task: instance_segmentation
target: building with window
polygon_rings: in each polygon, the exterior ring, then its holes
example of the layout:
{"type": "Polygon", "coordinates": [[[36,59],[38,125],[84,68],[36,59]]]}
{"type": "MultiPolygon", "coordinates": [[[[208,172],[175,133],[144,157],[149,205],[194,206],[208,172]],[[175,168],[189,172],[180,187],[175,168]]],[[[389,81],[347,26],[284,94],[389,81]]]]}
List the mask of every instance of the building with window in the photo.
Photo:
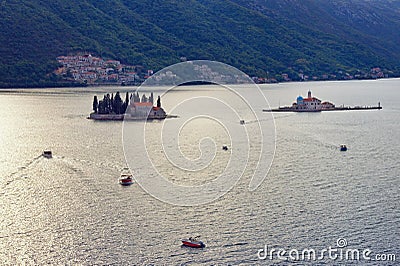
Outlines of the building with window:
{"type": "Polygon", "coordinates": [[[295,103],[293,103],[292,108],[299,111],[306,111],[304,112],[311,111],[318,111],[331,109],[335,108],[335,105],[329,102],[323,102],[322,104],[321,100],[315,97],[312,97],[312,94],[310,90],[308,92],[307,98],[303,98],[302,96],[297,97],[297,99],[295,103]]]}

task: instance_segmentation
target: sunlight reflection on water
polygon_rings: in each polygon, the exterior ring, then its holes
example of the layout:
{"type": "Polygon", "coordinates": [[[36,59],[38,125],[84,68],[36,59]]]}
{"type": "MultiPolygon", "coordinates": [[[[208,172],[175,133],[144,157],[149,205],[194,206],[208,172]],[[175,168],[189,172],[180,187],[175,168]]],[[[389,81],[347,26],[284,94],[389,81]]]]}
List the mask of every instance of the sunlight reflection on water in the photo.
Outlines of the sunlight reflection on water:
{"type": "MultiPolygon", "coordinates": [[[[300,93],[304,95],[309,88],[319,98],[350,105],[383,103],[384,110],[379,111],[335,112],[315,114],[276,114],[277,138],[277,151],[270,175],[256,191],[250,193],[247,188],[250,176],[248,171],[231,192],[222,198],[207,205],[195,207],[181,207],[165,204],[148,195],[139,186],[121,187],[117,181],[120,171],[125,165],[121,137],[121,122],[99,122],[87,120],[94,91],[110,91],[116,88],[33,90],[22,90],[18,93],[0,93],[0,202],[0,261],[6,264],[179,264],[191,262],[210,264],[257,264],[257,250],[267,244],[285,248],[327,247],[335,244],[336,239],[343,236],[354,248],[369,248],[376,252],[390,252],[399,254],[398,225],[400,221],[399,208],[399,179],[400,127],[398,118],[400,110],[399,80],[276,84],[261,87],[273,106],[290,104],[300,93]],[[192,250],[180,247],[180,239],[192,235],[200,235],[207,246],[204,250],[192,250]],[[46,159],[40,156],[44,149],[52,149],[54,159],[46,159]],[[340,143],[346,143],[350,149],[344,153],[337,151],[340,143]]],[[[201,175],[192,175],[182,180],[169,165],[160,163],[159,167],[177,182],[201,182],[201,175]]],[[[218,154],[223,157],[212,166],[215,173],[225,166],[223,153],[218,145],[218,154]]],[[[198,150],[185,148],[184,152],[191,156],[198,156],[198,150]]],[[[192,93],[190,87],[183,92],[175,92],[177,100],[182,95],[192,93]]],[[[196,142],[186,138],[187,144],[197,143],[197,135],[196,142]]],[[[214,132],[224,138],[222,130],[214,132]]],[[[167,109],[174,103],[166,102],[167,109]]],[[[160,124],[149,124],[156,129],[160,124]]]]}

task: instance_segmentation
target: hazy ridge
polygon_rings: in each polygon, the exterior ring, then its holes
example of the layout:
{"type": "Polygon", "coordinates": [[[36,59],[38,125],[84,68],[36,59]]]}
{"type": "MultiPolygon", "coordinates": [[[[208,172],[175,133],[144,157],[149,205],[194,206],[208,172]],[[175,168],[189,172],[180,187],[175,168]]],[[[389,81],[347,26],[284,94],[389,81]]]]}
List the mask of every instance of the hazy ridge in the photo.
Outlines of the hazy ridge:
{"type": "Polygon", "coordinates": [[[117,59],[127,64],[139,64],[155,70],[177,62],[180,58],[217,60],[237,67],[250,75],[271,76],[284,72],[294,76],[300,71],[312,75],[341,71],[354,72],[358,70],[367,71],[372,67],[378,66],[395,76],[400,74],[400,31],[400,1],[368,1],[354,0],[350,1],[286,0],[162,0],[105,0],[101,1],[89,0],[52,1],[42,0],[7,0],[0,3],[0,25],[2,29],[0,36],[0,86],[42,85],[60,81],[54,76],[49,74],[57,67],[56,56],[69,53],[87,51],[103,57],[117,59]]]}

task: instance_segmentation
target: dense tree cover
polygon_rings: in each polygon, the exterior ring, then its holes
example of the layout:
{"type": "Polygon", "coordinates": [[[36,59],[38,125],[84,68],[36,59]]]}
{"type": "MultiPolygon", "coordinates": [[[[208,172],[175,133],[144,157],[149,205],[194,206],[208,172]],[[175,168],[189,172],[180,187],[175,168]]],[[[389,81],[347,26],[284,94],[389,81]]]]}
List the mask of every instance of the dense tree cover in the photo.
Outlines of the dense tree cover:
{"type": "Polygon", "coordinates": [[[97,96],[94,96],[93,106],[93,110],[95,113],[104,114],[121,114],[125,113],[127,105],[126,102],[123,102],[120,96],[119,92],[117,92],[115,96],[115,98],[113,94],[112,95],[108,94],[104,95],[103,99],[101,100],[96,104],[97,100],[97,96]],[[97,108],[94,107],[96,106],[97,108]]]}
{"type": "MultiPolygon", "coordinates": [[[[93,109],[94,113],[103,114],[124,114],[129,105],[130,101],[137,102],[149,102],[153,104],[154,97],[152,92],[148,98],[144,93],[140,99],[138,92],[135,94],[130,94],[126,91],[125,100],[124,102],[120,96],[120,92],[116,92],[115,97],[113,93],[111,94],[105,94],[102,100],[98,101],[97,95],[93,97],[93,109]]],[[[161,108],[161,101],[159,95],[157,102],[157,106],[161,108]]]]}
{"type": "Polygon", "coordinates": [[[1,2],[0,7],[0,87],[11,86],[23,86],[62,85],[61,80],[51,72],[57,67],[56,57],[64,54],[87,51],[105,58],[113,58],[132,65],[143,65],[150,69],[158,70],[171,64],[179,62],[179,58],[216,60],[235,66],[250,75],[274,76],[284,72],[294,76],[300,71],[312,75],[342,71],[353,72],[378,66],[391,71],[397,76],[400,72],[400,32],[399,5],[396,1],[286,0],[139,0],[67,0],[9,0],[1,2]]]}

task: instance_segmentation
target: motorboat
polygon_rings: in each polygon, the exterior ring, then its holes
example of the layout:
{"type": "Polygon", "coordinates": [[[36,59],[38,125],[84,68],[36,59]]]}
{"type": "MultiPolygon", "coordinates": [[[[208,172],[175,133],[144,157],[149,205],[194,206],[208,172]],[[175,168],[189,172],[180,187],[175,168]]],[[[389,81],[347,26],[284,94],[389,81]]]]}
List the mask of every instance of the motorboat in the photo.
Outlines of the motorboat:
{"type": "Polygon", "coordinates": [[[129,170],[129,169],[124,168],[123,172],[122,172],[120,177],[119,180],[119,184],[123,185],[124,186],[128,186],[132,184],[133,184],[133,179],[132,175],[129,170]]]}
{"type": "Polygon", "coordinates": [[[190,239],[185,239],[181,240],[182,242],[182,246],[184,246],[194,248],[204,248],[205,246],[205,245],[201,240],[200,242],[197,238],[191,237],[188,238],[190,239]]]}
{"type": "Polygon", "coordinates": [[[341,144],[343,145],[340,145],[340,151],[347,151],[347,146],[345,144],[341,144]]]}
{"type": "Polygon", "coordinates": [[[44,150],[42,154],[42,156],[49,159],[52,158],[52,151],[48,150],[44,150]]]}
{"type": "Polygon", "coordinates": [[[124,186],[128,186],[132,184],[133,184],[133,180],[132,175],[128,174],[122,174],[120,178],[119,179],[119,183],[124,186]]]}

